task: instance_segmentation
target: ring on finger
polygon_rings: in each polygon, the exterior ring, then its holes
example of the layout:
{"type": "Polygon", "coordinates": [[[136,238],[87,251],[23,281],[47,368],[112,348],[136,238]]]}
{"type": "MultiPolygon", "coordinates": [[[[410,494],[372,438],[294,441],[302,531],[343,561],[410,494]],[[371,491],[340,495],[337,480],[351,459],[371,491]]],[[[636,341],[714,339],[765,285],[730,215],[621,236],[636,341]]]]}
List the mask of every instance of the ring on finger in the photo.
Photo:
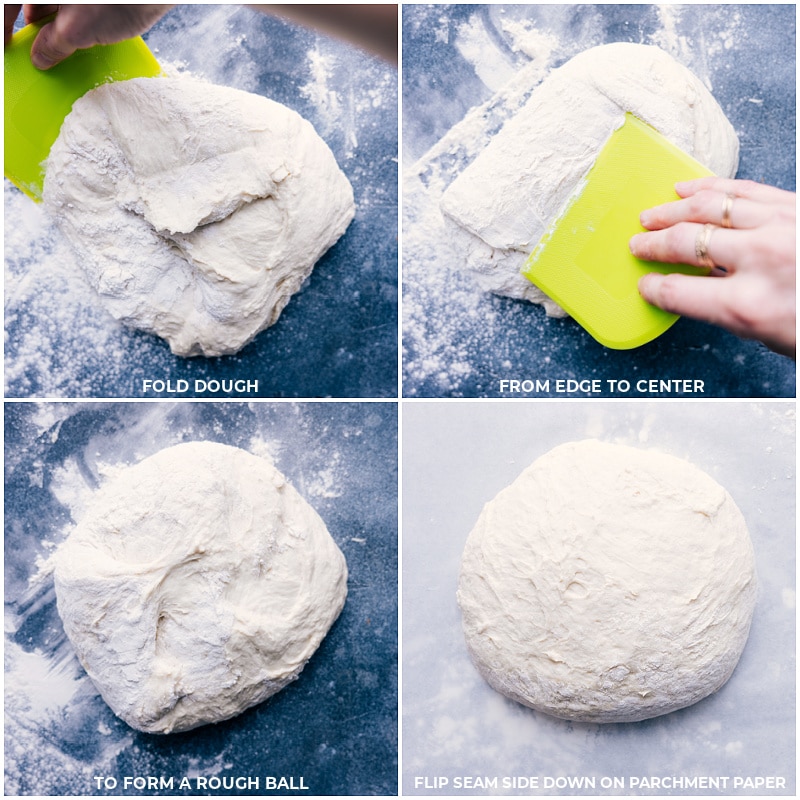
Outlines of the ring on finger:
{"type": "Polygon", "coordinates": [[[714,231],[716,230],[717,226],[707,222],[706,224],[699,228],[695,241],[695,253],[699,266],[712,269],[716,266],[708,251],[710,240],[714,231]]]}
{"type": "Polygon", "coordinates": [[[723,199],[721,222],[721,226],[724,228],[732,228],[731,215],[734,200],[736,199],[736,195],[732,193],[726,193],[723,199]]]}

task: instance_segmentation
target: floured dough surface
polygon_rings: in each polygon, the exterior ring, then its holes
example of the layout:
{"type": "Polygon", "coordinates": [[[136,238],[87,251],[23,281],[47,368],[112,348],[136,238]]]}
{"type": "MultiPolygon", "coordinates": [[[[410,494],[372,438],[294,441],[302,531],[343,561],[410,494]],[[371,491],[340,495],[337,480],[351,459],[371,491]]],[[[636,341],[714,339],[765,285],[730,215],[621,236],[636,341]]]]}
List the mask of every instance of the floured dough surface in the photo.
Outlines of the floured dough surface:
{"type": "Polygon", "coordinates": [[[721,177],[734,177],[738,164],[738,137],[711,93],[696,76],[658,47],[627,43],[615,43],[588,49],[551,73],[532,93],[524,107],[510,120],[446,191],[440,203],[459,259],[472,271],[485,291],[545,304],[548,315],[565,316],[559,307],[519,273],[524,262],[582,182],[611,134],[624,123],[625,112],[632,112],[721,177]]]}
{"type": "Polygon", "coordinates": [[[343,234],[354,214],[352,189],[327,146],[308,122],[287,107],[257,95],[188,78],[144,78],[101,85],[74,103],[48,158],[43,196],[46,205],[74,246],[86,276],[112,314],[126,324],[165,338],[175,354],[210,356],[235,353],[277,319],[293,293],[297,292],[322,254],[343,234]]]}
{"type": "Polygon", "coordinates": [[[478,670],[494,689],[527,706],[564,719],[602,723],[639,721],[686,707],[719,689],[729,678],[746,643],[755,603],[756,586],[752,548],[744,519],[729,494],[707,475],[689,463],[667,455],[593,441],[564,444],[541,457],[485,506],[463,552],[458,594],[467,646],[478,670]]]}
{"type": "Polygon", "coordinates": [[[132,727],[145,732],[177,732],[230,718],[271,696],[297,677],[342,610],[346,595],[347,569],[343,556],[318,515],[269,462],[237,448],[209,442],[195,442],[170,447],[125,470],[98,491],[92,506],[55,555],[55,583],[58,609],[66,632],[84,668],[112,710],[132,727]]]}

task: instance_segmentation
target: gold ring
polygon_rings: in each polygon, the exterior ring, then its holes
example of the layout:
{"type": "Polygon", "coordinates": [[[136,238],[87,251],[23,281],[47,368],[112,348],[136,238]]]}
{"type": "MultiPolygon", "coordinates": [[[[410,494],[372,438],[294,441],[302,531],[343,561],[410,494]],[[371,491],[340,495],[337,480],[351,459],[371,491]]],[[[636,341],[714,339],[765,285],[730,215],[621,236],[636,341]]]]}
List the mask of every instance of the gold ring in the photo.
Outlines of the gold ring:
{"type": "Polygon", "coordinates": [[[712,235],[717,226],[710,223],[705,223],[698,231],[695,242],[695,253],[700,266],[714,269],[715,265],[708,252],[708,246],[712,235]]]}
{"type": "Polygon", "coordinates": [[[733,203],[736,198],[736,195],[732,193],[727,193],[724,197],[723,201],[721,225],[724,228],[732,228],[731,218],[731,214],[733,203]]]}

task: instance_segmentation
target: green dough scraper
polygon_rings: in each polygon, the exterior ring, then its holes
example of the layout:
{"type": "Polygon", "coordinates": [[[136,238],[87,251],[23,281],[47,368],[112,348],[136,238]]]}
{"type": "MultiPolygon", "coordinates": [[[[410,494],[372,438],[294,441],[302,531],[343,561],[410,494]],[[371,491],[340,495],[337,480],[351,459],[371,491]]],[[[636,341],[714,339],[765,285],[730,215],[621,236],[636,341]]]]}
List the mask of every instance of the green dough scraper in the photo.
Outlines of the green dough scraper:
{"type": "Polygon", "coordinates": [[[669,328],[679,317],[648,304],[638,293],[637,281],[648,272],[703,274],[709,272],[692,266],[641,261],[631,254],[628,243],[632,236],[644,230],[639,221],[639,214],[647,208],[677,199],[674,187],[675,182],[711,175],[709,170],[631,113],[627,113],[624,124],[612,134],[586,177],[529,257],[521,273],[559,304],[601,344],[614,349],[631,349],[651,341],[669,328]]]}
{"type": "Polygon", "coordinates": [[[77,52],[59,64],[46,71],[37,70],[30,61],[30,52],[33,41],[45,21],[28,25],[13,35],[4,56],[4,175],[35,201],[41,201],[44,178],[43,163],[58,135],[64,118],[68,115],[74,102],[90,90],[103,83],[139,77],[154,77],[163,73],[158,62],[140,37],[111,45],[100,45],[77,52]]]}

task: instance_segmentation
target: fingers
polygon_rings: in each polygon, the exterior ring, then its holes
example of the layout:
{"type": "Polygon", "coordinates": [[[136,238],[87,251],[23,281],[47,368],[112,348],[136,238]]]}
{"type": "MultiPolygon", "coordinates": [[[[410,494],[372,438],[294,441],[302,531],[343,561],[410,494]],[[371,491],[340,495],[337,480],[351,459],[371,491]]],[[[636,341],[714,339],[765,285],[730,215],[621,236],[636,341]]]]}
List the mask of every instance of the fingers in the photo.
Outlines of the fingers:
{"type": "Polygon", "coordinates": [[[795,194],[753,182],[708,177],[676,184],[676,191],[681,199],[643,211],[640,220],[647,230],[630,239],[630,250],[639,259],[669,263],[680,263],[710,268],[710,276],[724,279],[714,280],[704,276],[659,273],[646,275],[639,281],[639,292],[646,301],[667,311],[716,324],[740,336],[759,339],[777,352],[793,356],[795,348],[795,194]]]}
{"type": "Polygon", "coordinates": [[[641,278],[638,285],[641,296],[648,302],[666,311],[718,325],[739,336],[758,339],[777,352],[794,358],[796,346],[795,306],[793,293],[783,293],[777,302],[767,282],[760,278],[739,283],[735,280],[710,280],[701,276],[690,276],[677,273],[668,274],[652,273],[641,278]]]}
{"type": "Polygon", "coordinates": [[[140,4],[136,5],[61,5],[53,21],[43,26],[34,42],[31,52],[31,60],[38,69],[48,69],[78,50],[101,44],[113,44],[144,33],[170,9],[171,5],[140,4]]]}
{"type": "Polygon", "coordinates": [[[632,254],[638,258],[648,261],[657,261],[665,263],[687,264],[699,267],[711,266],[707,259],[716,264],[727,266],[736,262],[737,250],[746,245],[742,238],[747,234],[741,231],[735,231],[718,228],[707,230],[704,225],[690,222],[679,222],[667,228],[639,234],[632,237],[629,244],[632,254]],[[706,259],[702,257],[705,251],[706,259]]]}
{"type": "Polygon", "coordinates": [[[689,276],[678,273],[667,274],[652,273],[642,277],[638,284],[640,294],[648,303],[669,312],[722,325],[725,315],[722,311],[722,305],[720,298],[728,284],[724,281],[710,280],[701,276],[689,276]]]}
{"type": "Polygon", "coordinates": [[[26,24],[34,23],[54,14],[58,11],[59,6],[55,4],[23,4],[24,20],[26,24]]]}
{"type": "Polygon", "coordinates": [[[653,273],[642,277],[638,285],[641,296],[648,302],[666,311],[717,325],[737,335],[752,338],[763,334],[758,329],[760,316],[758,307],[754,308],[741,297],[737,296],[741,289],[731,280],[710,280],[702,276],[693,276],[676,273],[667,274],[653,273]]]}
{"type": "Polygon", "coordinates": [[[713,224],[740,229],[757,227],[767,222],[773,214],[772,206],[711,189],[702,189],[682,199],[667,203],[644,211],[640,216],[641,225],[649,230],[663,229],[683,221],[713,224]]]}
{"type": "Polygon", "coordinates": [[[6,4],[4,7],[4,46],[8,45],[9,42],[13,33],[13,28],[21,8],[21,4],[16,5],[6,4]]]}
{"type": "Polygon", "coordinates": [[[794,228],[795,210],[795,194],[748,181],[708,177],[675,185],[682,199],[644,210],[639,218],[648,232],[634,236],[630,242],[631,252],[638,258],[669,263],[681,263],[704,267],[714,267],[712,275],[730,273],[751,264],[754,256],[764,249],[765,241],[770,248],[783,237],[766,236],[766,228],[777,224],[794,228]]]}
{"type": "Polygon", "coordinates": [[[752,181],[736,179],[727,179],[714,176],[709,176],[689,181],[676,183],[675,188],[678,195],[683,198],[691,196],[703,190],[711,190],[725,194],[730,193],[739,198],[743,198],[757,202],[795,205],[795,193],[752,181]]]}
{"type": "Polygon", "coordinates": [[[46,70],[73,54],[78,48],[78,44],[69,40],[69,21],[65,10],[55,16],[53,21],[43,26],[36,37],[31,49],[31,60],[35,67],[41,70],[46,70]]]}

